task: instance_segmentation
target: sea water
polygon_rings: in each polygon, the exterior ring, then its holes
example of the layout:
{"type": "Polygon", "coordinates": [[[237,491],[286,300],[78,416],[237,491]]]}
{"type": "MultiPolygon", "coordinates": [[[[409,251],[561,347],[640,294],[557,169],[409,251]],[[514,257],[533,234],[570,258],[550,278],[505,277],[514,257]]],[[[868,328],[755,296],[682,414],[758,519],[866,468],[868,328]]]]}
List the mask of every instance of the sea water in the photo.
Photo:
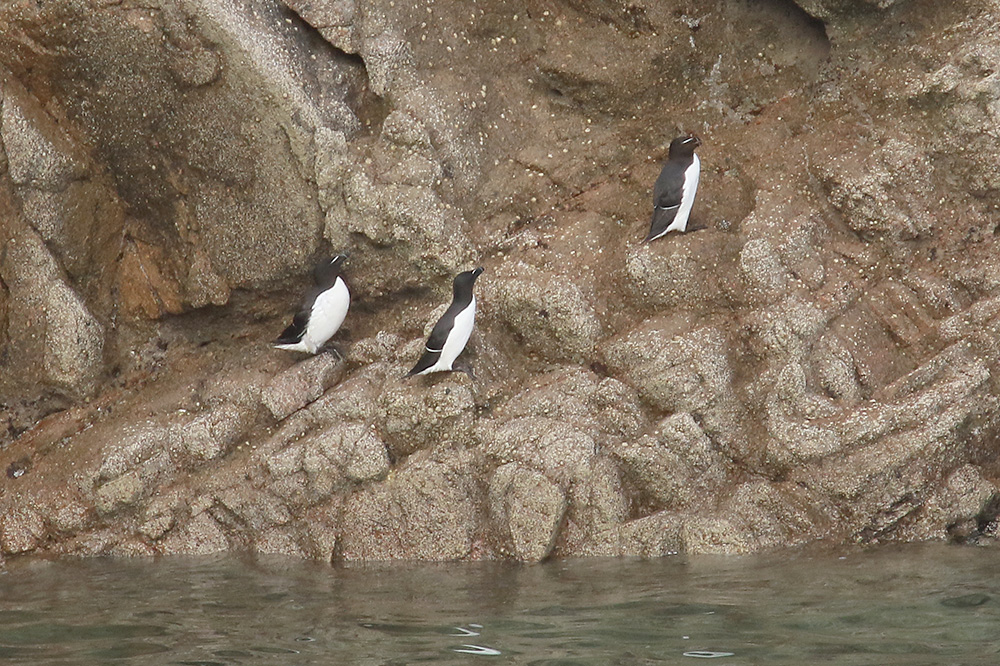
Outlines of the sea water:
{"type": "Polygon", "coordinates": [[[824,664],[919,665],[1000,663],[1000,549],[933,544],[824,554],[785,553],[740,557],[698,556],[647,561],[614,559],[558,561],[528,566],[506,563],[392,564],[336,566],[281,557],[184,557],[130,560],[106,559],[12,562],[0,574],[0,662],[27,664],[96,664],[115,663],[213,665],[234,664],[531,664],[535,665],[680,664],[824,664]]]}

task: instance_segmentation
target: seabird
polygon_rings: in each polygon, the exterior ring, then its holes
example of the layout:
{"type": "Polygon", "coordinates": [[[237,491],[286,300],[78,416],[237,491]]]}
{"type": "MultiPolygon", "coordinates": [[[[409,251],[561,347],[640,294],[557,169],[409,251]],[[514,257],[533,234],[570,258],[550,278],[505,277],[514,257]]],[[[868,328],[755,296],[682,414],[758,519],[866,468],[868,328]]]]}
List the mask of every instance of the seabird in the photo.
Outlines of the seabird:
{"type": "Polygon", "coordinates": [[[476,278],[484,271],[482,267],[459,274],[454,280],[453,289],[453,301],[447,310],[436,323],[427,341],[424,354],[406,377],[452,370],[454,362],[464,349],[471,335],[475,323],[476,303],[473,288],[476,278]]]}
{"type": "Polygon", "coordinates": [[[685,232],[691,210],[694,203],[700,176],[700,161],[694,150],[702,144],[696,136],[676,137],[670,144],[668,157],[654,186],[654,209],[649,233],[643,242],[646,243],[659,238],[672,231],[685,232]]]}
{"type": "Polygon", "coordinates": [[[315,285],[306,295],[299,311],[275,343],[276,348],[315,354],[340,328],[346,316],[350,303],[350,293],[340,274],[346,255],[341,254],[319,264],[313,271],[315,285]]]}

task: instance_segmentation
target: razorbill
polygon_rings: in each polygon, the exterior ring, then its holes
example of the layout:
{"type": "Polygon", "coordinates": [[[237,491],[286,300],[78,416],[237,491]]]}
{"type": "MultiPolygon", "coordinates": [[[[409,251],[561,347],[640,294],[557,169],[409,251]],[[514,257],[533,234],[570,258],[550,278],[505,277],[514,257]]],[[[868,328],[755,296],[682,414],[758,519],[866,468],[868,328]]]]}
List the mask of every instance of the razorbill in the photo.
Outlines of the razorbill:
{"type": "Polygon", "coordinates": [[[455,360],[465,348],[474,327],[476,311],[476,300],[472,290],[477,277],[484,271],[482,267],[459,274],[453,281],[453,300],[450,306],[436,323],[427,341],[424,354],[406,377],[444,371],[451,371],[455,360]]]}
{"type": "Polygon", "coordinates": [[[319,264],[313,271],[315,286],[306,294],[300,309],[294,317],[292,322],[283,332],[275,343],[277,348],[314,354],[339,330],[346,316],[350,303],[350,293],[340,274],[346,255],[341,254],[319,264]]]}
{"type": "Polygon", "coordinates": [[[654,209],[649,233],[643,242],[646,243],[659,238],[672,231],[685,231],[695,198],[700,177],[700,161],[694,150],[702,144],[696,136],[676,137],[670,144],[668,157],[654,186],[654,209]]]}

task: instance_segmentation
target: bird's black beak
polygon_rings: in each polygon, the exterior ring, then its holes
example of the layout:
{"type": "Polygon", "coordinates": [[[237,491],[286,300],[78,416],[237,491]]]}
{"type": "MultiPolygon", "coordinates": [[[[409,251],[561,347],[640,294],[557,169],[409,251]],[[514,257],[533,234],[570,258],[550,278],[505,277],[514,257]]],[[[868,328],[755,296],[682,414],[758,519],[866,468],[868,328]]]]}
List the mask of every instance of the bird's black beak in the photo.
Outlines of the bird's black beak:
{"type": "Polygon", "coordinates": [[[484,272],[484,268],[480,267],[478,267],[472,271],[474,277],[477,277],[484,272]]]}

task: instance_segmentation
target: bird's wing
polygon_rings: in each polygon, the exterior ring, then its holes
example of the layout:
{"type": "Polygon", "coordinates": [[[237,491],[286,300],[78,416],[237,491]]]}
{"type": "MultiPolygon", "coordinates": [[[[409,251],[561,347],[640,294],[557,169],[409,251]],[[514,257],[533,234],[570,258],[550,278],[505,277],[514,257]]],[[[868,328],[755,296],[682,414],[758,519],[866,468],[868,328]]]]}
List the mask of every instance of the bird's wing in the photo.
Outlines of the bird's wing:
{"type": "Polygon", "coordinates": [[[300,310],[294,317],[292,322],[282,333],[276,341],[277,344],[294,344],[300,342],[304,334],[307,323],[309,319],[309,312],[305,310],[300,310]]]}
{"type": "Polygon", "coordinates": [[[433,352],[429,350],[425,350],[425,352],[414,367],[407,373],[407,377],[415,375],[429,368],[437,363],[441,355],[441,351],[433,352]]]}
{"type": "Polygon", "coordinates": [[[439,360],[448,336],[454,325],[454,317],[452,311],[455,305],[453,304],[435,324],[425,346],[425,351],[416,365],[406,376],[412,376],[432,366],[439,360]]]}
{"type": "Polygon", "coordinates": [[[650,230],[644,242],[650,241],[664,234],[668,228],[673,222],[680,207],[680,204],[666,208],[654,208],[650,226],[650,230]]]}
{"type": "Polygon", "coordinates": [[[685,176],[685,168],[672,162],[668,162],[663,168],[654,186],[654,208],[666,209],[679,206],[682,201],[685,176]]]}
{"type": "Polygon", "coordinates": [[[294,315],[293,322],[286,328],[278,339],[276,344],[293,344],[300,341],[305,332],[306,326],[310,319],[313,308],[318,297],[323,290],[318,287],[313,287],[307,292],[298,312],[294,315]]]}
{"type": "Polygon", "coordinates": [[[448,336],[454,325],[454,317],[448,317],[450,310],[437,321],[426,343],[426,351],[440,353],[443,349],[448,336]]]}
{"type": "Polygon", "coordinates": [[[684,170],[674,163],[667,163],[664,167],[654,186],[654,207],[650,227],[650,231],[645,240],[647,242],[663,234],[673,221],[681,205],[683,194],[684,170]]]}

